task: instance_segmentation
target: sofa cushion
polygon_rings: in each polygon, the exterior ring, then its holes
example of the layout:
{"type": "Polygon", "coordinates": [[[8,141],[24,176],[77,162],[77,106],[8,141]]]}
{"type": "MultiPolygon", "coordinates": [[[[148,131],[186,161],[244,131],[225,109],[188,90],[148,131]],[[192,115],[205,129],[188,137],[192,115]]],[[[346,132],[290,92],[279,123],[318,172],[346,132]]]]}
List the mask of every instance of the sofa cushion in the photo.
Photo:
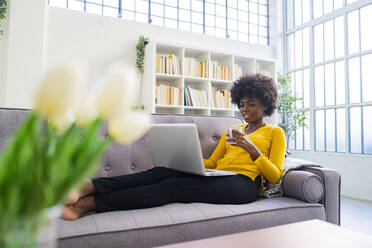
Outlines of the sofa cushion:
{"type": "Polygon", "coordinates": [[[316,203],[307,203],[291,198],[281,197],[269,199],[260,199],[253,203],[240,205],[219,205],[199,203],[182,204],[176,203],[154,208],[124,211],[108,212],[90,215],[71,222],[60,220],[59,236],[60,240],[59,247],[77,246],[86,247],[97,247],[113,240],[120,241],[121,247],[146,247],[184,241],[192,239],[202,238],[271,226],[289,223],[316,218],[325,220],[325,211],[323,205],[316,203]],[[138,238],[144,234],[152,236],[144,239],[138,238]],[[107,242],[101,243],[103,239],[107,242]]]}
{"type": "Polygon", "coordinates": [[[282,185],[283,189],[284,195],[308,202],[315,203],[313,202],[318,202],[323,198],[324,192],[324,186],[320,177],[313,173],[306,171],[302,171],[292,170],[287,173],[283,179],[282,185]]]}

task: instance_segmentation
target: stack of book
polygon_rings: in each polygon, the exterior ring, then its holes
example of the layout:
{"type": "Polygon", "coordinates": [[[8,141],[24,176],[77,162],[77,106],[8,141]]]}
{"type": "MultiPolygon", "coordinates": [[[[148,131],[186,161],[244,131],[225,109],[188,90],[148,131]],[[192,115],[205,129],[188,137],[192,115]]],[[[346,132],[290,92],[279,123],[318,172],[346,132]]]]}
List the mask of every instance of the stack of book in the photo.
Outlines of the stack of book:
{"type": "Polygon", "coordinates": [[[221,80],[232,80],[232,72],[233,74],[232,67],[230,66],[222,66],[217,64],[217,62],[212,62],[212,74],[214,79],[221,80]]]}
{"type": "Polygon", "coordinates": [[[204,90],[200,90],[192,88],[189,86],[185,88],[185,106],[208,107],[208,103],[207,92],[204,90]]]}
{"type": "Polygon", "coordinates": [[[244,73],[242,67],[238,66],[239,65],[234,65],[233,69],[234,73],[235,80],[238,79],[244,75],[244,73]]]}
{"type": "Polygon", "coordinates": [[[219,108],[231,108],[230,97],[230,91],[228,90],[219,90],[214,87],[212,87],[211,90],[212,91],[211,94],[213,99],[212,103],[212,107],[219,108]]]}
{"type": "Polygon", "coordinates": [[[166,74],[181,75],[180,64],[178,57],[173,54],[167,55],[156,54],[156,72],[159,73],[166,74]]]}
{"type": "Polygon", "coordinates": [[[159,84],[161,85],[156,85],[155,100],[156,104],[167,105],[182,105],[182,92],[180,88],[167,85],[159,84]]]}
{"type": "Polygon", "coordinates": [[[197,60],[193,58],[189,58],[185,57],[185,63],[184,61],[185,69],[185,75],[194,77],[209,78],[209,67],[208,62],[207,60],[201,61],[197,61],[197,60]]]}

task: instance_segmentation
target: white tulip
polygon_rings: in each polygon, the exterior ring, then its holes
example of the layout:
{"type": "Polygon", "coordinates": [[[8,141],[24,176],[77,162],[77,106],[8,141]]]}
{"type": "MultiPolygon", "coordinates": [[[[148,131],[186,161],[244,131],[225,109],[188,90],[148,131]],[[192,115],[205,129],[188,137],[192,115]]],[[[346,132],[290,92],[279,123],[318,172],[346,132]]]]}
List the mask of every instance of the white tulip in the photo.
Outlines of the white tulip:
{"type": "Polygon", "coordinates": [[[96,103],[96,98],[94,95],[90,95],[82,101],[76,109],[76,124],[80,126],[85,127],[89,126],[98,116],[97,104],[96,103]]]}
{"type": "Polygon", "coordinates": [[[41,82],[36,90],[34,99],[35,109],[38,113],[50,119],[61,119],[69,109],[70,110],[74,108],[78,102],[83,84],[83,76],[85,71],[81,64],[77,63],[60,64],[50,71],[41,82]]]}
{"type": "Polygon", "coordinates": [[[53,126],[56,128],[57,134],[61,135],[72,125],[75,120],[75,118],[74,113],[70,110],[63,114],[55,115],[51,116],[48,120],[52,125],[53,126]]]}
{"type": "Polygon", "coordinates": [[[130,111],[118,116],[110,120],[108,124],[108,130],[109,134],[113,139],[119,143],[124,144],[129,144],[133,142],[139,138],[150,128],[151,124],[151,119],[149,115],[144,113],[130,111]]]}
{"type": "Polygon", "coordinates": [[[134,67],[126,66],[121,63],[116,63],[110,67],[106,84],[101,93],[98,99],[98,111],[100,116],[105,120],[109,120],[130,110],[132,105],[134,104],[135,96],[136,76],[134,67]]]}

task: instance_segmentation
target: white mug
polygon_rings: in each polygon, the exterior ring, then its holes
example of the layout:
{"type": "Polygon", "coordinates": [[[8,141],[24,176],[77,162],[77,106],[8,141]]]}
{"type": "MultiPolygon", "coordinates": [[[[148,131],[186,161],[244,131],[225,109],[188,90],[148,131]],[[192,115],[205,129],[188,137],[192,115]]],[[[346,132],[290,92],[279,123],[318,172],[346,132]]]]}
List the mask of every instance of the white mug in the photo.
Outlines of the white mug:
{"type": "Polygon", "coordinates": [[[236,142],[228,141],[229,138],[233,137],[232,132],[232,130],[236,130],[241,132],[242,130],[242,128],[240,127],[231,127],[227,129],[226,132],[226,143],[229,144],[236,144],[236,142]]]}

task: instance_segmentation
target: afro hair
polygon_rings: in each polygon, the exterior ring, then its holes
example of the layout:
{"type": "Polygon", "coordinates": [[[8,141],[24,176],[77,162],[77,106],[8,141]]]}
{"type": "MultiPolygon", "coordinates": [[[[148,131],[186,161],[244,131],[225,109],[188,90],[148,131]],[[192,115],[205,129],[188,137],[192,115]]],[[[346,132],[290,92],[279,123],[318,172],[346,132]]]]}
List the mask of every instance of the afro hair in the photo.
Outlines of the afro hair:
{"type": "Polygon", "coordinates": [[[259,100],[262,105],[266,107],[264,114],[266,116],[270,116],[274,111],[277,107],[278,97],[278,89],[273,79],[264,75],[260,74],[249,75],[243,76],[236,80],[233,84],[231,91],[231,102],[239,106],[240,100],[243,98],[255,98],[259,100]]]}

